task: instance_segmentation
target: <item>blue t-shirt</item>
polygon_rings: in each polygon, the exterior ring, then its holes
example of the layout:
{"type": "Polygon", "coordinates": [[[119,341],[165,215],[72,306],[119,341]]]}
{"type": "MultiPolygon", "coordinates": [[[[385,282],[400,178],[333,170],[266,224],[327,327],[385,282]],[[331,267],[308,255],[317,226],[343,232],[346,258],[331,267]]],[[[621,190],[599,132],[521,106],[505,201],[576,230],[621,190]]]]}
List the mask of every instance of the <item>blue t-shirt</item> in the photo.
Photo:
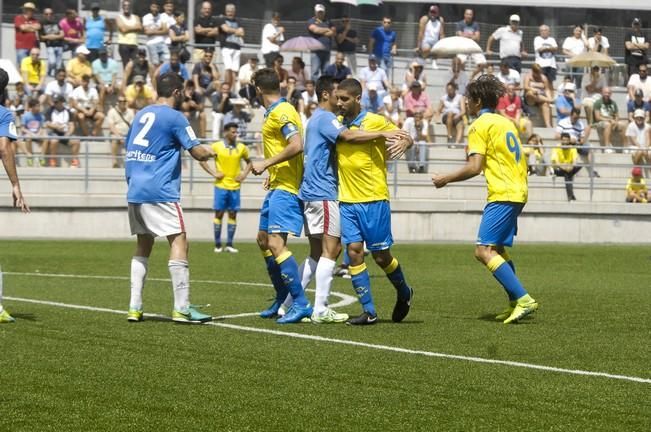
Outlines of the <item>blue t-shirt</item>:
{"type": "Polygon", "coordinates": [[[126,138],[126,177],[128,186],[127,201],[133,203],[179,202],[180,198],[181,174],[181,149],[188,150],[200,144],[185,115],[166,105],[151,105],[144,108],[137,113],[133,121],[126,138]]]}
{"type": "Polygon", "coordinates": [[[298,196],[303,201],[337,200],[338,194],[338,185],[335,144],[344,127],[337,119],[335,115],[331,112],[318,108],[310,118],[305,133],[304,158],[304,173],[298,196]]]}
{"type": "Polygon", "coordinates": [[[106,63],[103,63],[99,58],[93,61],[92,66],[93,74],[100,77],[102,81],[106,84],[111,84],[114,75],[118,74],[118,65],[116,61],[110,57],[106,63]]]}
{"type": "Polygon", "coordinates": [[[17,132],[13,113],[8,109],[0,105],[0,137],[6,137],[12,140],[17,140],[17,132]]]}
{"type": "MultiPolygon", "coordinates": [[[[560,120],[564,118],[569,116],[574,106],[570,100],[561,94],[557,96],[555,106],[556,104],[557,116],[557,120],[560,120]],[[567,115],[560,112],[561,108],[567,110],[567,115]]],[[[575,100],[575,104],[580,106],[581,102],[578,98],[575,100]]]]}
{"type": "Polygon", "coordinates": [[[364,92],[360,102],[362,110],[367,111],[373,113],[378,113],[383,106],[383,102],[379,95],[376,94],[375,98],[371,98],[369,92],[364,92]]]}
{"type": "MultiPolygon", "coordinates": [[[[186,81],[190,79],[190,77],[189,73],[187,69],[183,64],[179,63],[178,66],[179,67],[178,71],[173,71],[175,72],[182,78],[186,81]]],[[[166,62],[161,66],[160,71],[160,76],[173,70],[170,63],[166,62]]]]}
{"type": "Polygon", "coordinates": [[[30,132],[34,133],[38,133],[45,124],[45,119],[42,113],[34,114],[29,111],[22,115],[21,121],[22,125],[30,132]]]}
{"type": "Polygon", "coordinates": [[[637,109],[641,109],[645,111],[646,112],[651,111],[651,104],[647,102],[643,102],[642,106],[636,106],[635,101],[633,100],[629,100],[627,104],[627,113],[631,113],[635,111],[637,109]]]}
{"type": "Polygon", "coordinates": [[[396,43],[397,34],[394,30],[390,30],[387,33],[382,26],[378,26],[380,27],[375,28],[371,35],[371,37],[375,40],[374,51],[373,53],[376,57],[381,58],[387,57],[391,55],[391,47],[396,43]]]}
{"type": "Polygon", "coordinates": [[[85,30],[86,28],[86,44],[87,48],[92,49],[98,49],[102,47],[104,43],[105,22],[104,17],[98,17],[98,19],[94,19],[91,15],[86,21],[85,30]]]}

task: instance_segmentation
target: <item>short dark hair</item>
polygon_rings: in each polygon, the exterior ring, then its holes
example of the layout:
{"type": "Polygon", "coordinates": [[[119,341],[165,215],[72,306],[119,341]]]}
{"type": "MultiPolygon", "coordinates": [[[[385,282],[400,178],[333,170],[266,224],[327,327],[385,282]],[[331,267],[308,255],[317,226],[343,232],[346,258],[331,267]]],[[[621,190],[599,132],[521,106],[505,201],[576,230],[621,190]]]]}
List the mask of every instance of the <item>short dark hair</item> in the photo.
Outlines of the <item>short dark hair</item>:
{"type": "Polygon", "coordinates": [[[560,136],[562,138],[569,138],[567,139],[571,138],[570,134],[567,132],[562,132],[560,136]]]}
{"type": "Polygon", "coordinates": [[[252,80],[255,86],[261,89],[263,93],[276,93],[280,92],[280,80],[277,74],[274,69],[270,68],[264,68],[255,72],[252,78],[252,80]]]}
{"type": "Polygon", "coordinates": [[[315,81],[311,79],[309,79],[305,81],[305,85],[310,84],[315,85],[315,81]]]}
{"type": "Polygon", "coordinates": [[[67,75],[67,72],[65,68],[60,68],[55,71],[55,76],[60,73],[63,73],[67,75]]]}
{"type": "Polygon", "coordinates": [[[499,99],[505,92],[505,87],[494,75],[483,75],[468,84],[466,88],[466,95],[470,100],[482,102],[482,108],[487,108],[495,111],[499,99]]]}
{"type": "Polygon", "coordinates": [[[157,92],[160,97],[168,98],[172,96],[173,92],[176,90],[182,91],[184,83],[183,79],[177,74],[173,72],[168,72],[158,77],[157,82],[157,92]]]}
{"type": "Polygon", "coordinates": [[[362,87],[359,81],[353,78],[347,78],[340,82],[338,88],[341,89],[354,96],[360,96],[362,93],[362,87]]]}
{"type": "Polygon", "coordinates": [[[90,81],[91,77],[91,76],[87,74],[83,74],[85,75],[82,75],[81,80],[84,81],[90,81]]]}
{"type": "Polygon", "coordinates": [[[0,93],[4,93],[4,92],[6,88],[9,83],[9,78],[8,74],[4,69],[0,68],[0,93]]]}
{"type": "Polygon", "coordinates": [[[225,130],[225,131],[231,128],[239,128],[239,124],[235,122],[229,122],[225,124],[224,123],[223,130],[225,130]]]}
{"type": "Polygon", "coordinates": [[[335,87],[335,81],[334,77],[330,76],[324,76],[326,75],[319,77],[316,83],[316,92],[318,101],[322,103],[322,96],[324,92],[331,94],[335,87]]]}
{"type": "Polygon", "coordinates": [[[39,101],[37,99],[33,99],[33,98],[28,100],[28,108],[32,108],[39,105],[39,101]]]}

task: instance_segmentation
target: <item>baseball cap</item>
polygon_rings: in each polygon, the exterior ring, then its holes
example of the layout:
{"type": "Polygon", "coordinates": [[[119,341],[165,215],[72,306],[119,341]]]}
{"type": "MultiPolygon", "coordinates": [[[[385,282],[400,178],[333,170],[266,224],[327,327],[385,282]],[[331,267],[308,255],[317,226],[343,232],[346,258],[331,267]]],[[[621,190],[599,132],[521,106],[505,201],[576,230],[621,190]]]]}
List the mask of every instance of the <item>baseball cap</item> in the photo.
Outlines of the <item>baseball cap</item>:
{"type": "Polygon", "coordinates": [[[230,99],[230,103],[234,105],[238,105],[245,106],[247,103],[246,99],[240,98],[233,98],[235,99],[230,99]]]}
{"type": "Polygon", "coordinates": [[[520,18],[519,15],[515,14],[512,14],[509,19],[510,22],[514,21],[516,22],[520,22],[520,18]]]}
{"type": "Polygon", "coordinates": [[[377,61],[377,58],[375,54],[370,54],[368,58],[369,61],[377,61]]]}
{"type": "Polygon", "coordinates": [[[325,12],[326,10],[325,6],[322,4],[316,4],[314,8],[315,12],[325,12]]]}
{"type": "Polygon", "coordinates": [[[568,91],[575,92],[576,90],[576,86],[575,84],[571,82],[568,82],[564,84],[564,91],[568,91]]]}
{"type": "Polygon", "coordinates": [[[633,117],[636,118],[645,118],[645,113],[643,109],[636,109],[634,112],[633,117]]]}
{"type": "Polygon", "coordinates": [[[373,83],[369,83],[367,86],[368,91],[377,91],[377,84],[373,83]]]}
{"type": "Polygon", "coordinates": [[[634,93],[634,97],[643,97],[644,95],[644,93],[642,89],[641,88],[637,88],[634,93]]]}
{"type": "Polygon", "coordinates": [[[36,10],[36,7],[34,3],[32,2],[25,2],[22,7],[23,9],[27,9],[36,10]]]}
{"type": "Polygon", "coordinates": [[[631,174],[633,176],[642,176],[642,171],[641,167],[634,167],[633,169],[632,167],[631,174]]]}
{"type": "Polygon", "coordinates": [[[77,47],[75,51],[76,54],[82,54],[86,55],[90,54],[90,52],[86,46],[87,45],[81,45],[77,47]]]}
{"type": "Polygon", "coordinates": [[[143,76],[141,75],[136,75],[133,80],[133,83],[145,83],[145,80],[143,76]]]}

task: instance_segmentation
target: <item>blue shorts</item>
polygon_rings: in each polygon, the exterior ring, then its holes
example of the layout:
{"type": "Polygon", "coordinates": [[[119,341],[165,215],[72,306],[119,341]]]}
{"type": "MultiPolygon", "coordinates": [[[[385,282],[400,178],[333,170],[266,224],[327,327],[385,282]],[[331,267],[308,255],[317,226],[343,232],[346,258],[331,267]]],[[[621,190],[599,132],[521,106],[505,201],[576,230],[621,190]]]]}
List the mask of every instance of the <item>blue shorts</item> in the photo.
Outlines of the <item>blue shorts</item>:
{"type": "Polygon", "coordinates": [[[300,236],[303,225],[303,205],[297,195],[283,190],[276,189],[269,192],[266,196],[261,209],[260,214],[259,230],[271,233],[287,233],[296,236],[300,236]]]}
{"type": "Polygon", "coordinates": [[[214,189],[214,196],[213,209],[217,211],[232,211],[236,212],[240,210],[240,190],[229,190],[216,187],[214,189]]]}
{"type": "Polygon", "coordinates": [[[517,219],[524,207],[524,203],[494,202],[490,202],[484,209],[482,218],[476,243],[477,245],[494,246],[512,246],[514,236],[517,235],[517,219]]]}
{"type": "Polygon", "coordinates": [[[347,244],[365,241],[367,248],[371,251],[387,250],[393,243],[391,228],[391,215],[390,206],[388,201],[376,201],[364,203],[340,203],[340,210],[342,243],[347,244]]]}

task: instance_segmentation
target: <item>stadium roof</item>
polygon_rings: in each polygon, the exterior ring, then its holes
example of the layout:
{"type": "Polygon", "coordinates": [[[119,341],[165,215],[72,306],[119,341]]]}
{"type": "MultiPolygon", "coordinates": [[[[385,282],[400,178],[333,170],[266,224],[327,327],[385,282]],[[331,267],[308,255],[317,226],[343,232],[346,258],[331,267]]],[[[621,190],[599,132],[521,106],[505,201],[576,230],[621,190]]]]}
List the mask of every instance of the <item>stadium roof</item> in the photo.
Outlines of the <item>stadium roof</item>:
{"type": "MultiPolygon", "coordinates": [[[[623,9],[630,10],[631,12],[639,10],[651,10],[651,1],[647,0],[629,0],[622,2],[615,2],[611,0],[546,0],[542,2],[539,0],[454,0],[454,4],[492,5],[501,6],[530,7],[565,8],[613,9],[623,9]]],[[[384,3],[437,3],[433,0],[384,0],[384,3]]],[[[443,1],[441,3],[448,3],[443,1]]]]}

